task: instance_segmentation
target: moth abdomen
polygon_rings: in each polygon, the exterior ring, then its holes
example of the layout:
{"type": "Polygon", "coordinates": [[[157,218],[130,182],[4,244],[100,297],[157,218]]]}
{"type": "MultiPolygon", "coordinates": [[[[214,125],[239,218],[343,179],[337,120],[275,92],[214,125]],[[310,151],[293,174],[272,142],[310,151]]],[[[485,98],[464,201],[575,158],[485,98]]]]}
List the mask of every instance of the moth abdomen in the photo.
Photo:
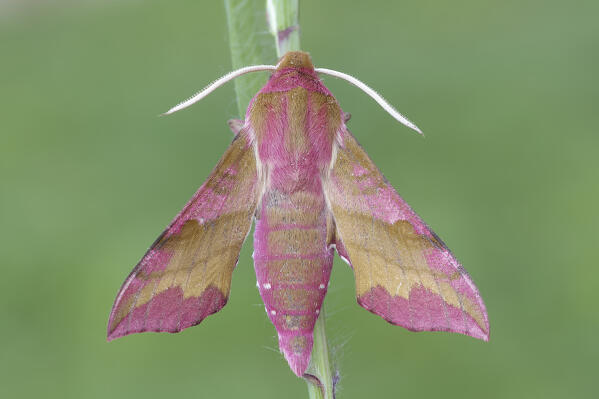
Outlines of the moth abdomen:
{"type": "Polygon", "coordinates": [[[302,375],[309,362],[312,346],[312,332],[321,308],[329,281],[333,258],[333,253],[328,241],[330,236],[330,223],[327,225],[327,212],[322,194],[318,195],[307,192],[283,193],[276,190],[271,190],[265,194],[256,225],[254,242],[256,251],[254,261],[259,289],[269,318],[278,330],[280,348],[296,373],[302,375]]]}

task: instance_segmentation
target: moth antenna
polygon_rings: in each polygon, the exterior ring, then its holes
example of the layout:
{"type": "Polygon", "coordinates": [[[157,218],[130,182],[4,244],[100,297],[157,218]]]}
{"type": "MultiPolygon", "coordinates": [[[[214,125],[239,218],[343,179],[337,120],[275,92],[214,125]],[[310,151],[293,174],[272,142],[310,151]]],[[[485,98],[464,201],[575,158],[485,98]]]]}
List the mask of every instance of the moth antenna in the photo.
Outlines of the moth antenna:
{"type": "Polygon", "coordinates": [[[400,113],[378,93],[373,89],[353,76],[334,70],[323,68],[315,68],[316,72],[343,79],[357,87],[374,99],[377,103],[395,119],[404,125],[414,130],[422,135],[422,131],[412,122],[400,113]]]}
{"type": "Polygon", "coordinates": [[[188,99],[173,107],[161,115],[169,115],[182,109],[186,108],[199,101],[224,84],[242,75],[253,72],[275,70],[277,67],[270,65],[255,65],[241,68],[237,70],[228,73],[215,81],[188,99]]]}

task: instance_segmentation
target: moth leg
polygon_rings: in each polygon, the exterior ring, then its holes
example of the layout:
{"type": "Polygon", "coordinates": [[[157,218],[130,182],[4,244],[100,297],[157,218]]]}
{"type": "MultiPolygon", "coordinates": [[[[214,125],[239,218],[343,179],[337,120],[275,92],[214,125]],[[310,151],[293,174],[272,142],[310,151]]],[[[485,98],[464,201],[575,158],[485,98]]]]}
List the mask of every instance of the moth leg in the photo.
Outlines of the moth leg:
{"type": "Polygon", "coordinates": [[[237,135],[244,125],[244,121],[239,119],[230,119],[227,123],[234,135],[237,135]]]}
{"type": "Polygon", "coordinates": [[[344,123],[347,123],[351,118],[351,114],[346,112],[343,112],[343,119],[344,123]]]}

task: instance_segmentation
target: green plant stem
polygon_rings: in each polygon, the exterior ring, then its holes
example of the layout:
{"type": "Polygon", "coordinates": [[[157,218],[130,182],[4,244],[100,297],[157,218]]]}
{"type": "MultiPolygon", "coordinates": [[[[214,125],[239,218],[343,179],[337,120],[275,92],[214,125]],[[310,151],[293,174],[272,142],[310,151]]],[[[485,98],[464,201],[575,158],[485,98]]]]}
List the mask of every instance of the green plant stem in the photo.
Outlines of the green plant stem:
{"type": "MultiPolygon", "coordinates": [[[[310,399],[333,399],[333,383],[331,369],[329,361],[329,353],[325,328],[325,312],[323,307],[315,325],[313,336],[314,340],[310,364],[306,372],[306,380],[308,388],[310,399]]],[[[277,54],[280,57],[289,51],[300,51],[299,0],[266,0],[266,4],[269,27],[275,41],[277,54]]]]}
{"type": "Polygon", "coordinates": [[[307,373],[316,377],[319,381],[313,381],[309,378],[306,378],[310,399],[332,399],[334,395],[333,377],[329,361],[329,353],[325,328],[325,311],[323,306],[314,328],[314,344],[312,352],[311,361],[307,373]]]}
{"type": "MultiPolygon", "coordinates": [[[[225,0],[225,5],[228,22],[232,65],[234,69],[250,65],[265,64],[274,64],[278,58],[287,52],[300,50],[299,21],[299,0],[267,0],[263,1],[247,0],[225,0]]],[[[333,399],[333,383],[331,370],[329,362],[329,354],[325,330],[325,314],[323,305],[314,330],[314,341],[310,364],[306,372],[305,379],[308,385],[309,397],[313,399],[333,399]]],[[[244,115],[250,100],[260,89],[266,81],[266,77],[261,74],[251,74],[240,77],[235,80],[235,88],[240,115],[244,115]]]]}
{"type": "Polygon", "coordinates": [[[266,4],[269,28],[271,33],[275,39],[276,48],[278,57],[280,57],[289,51],[296,51],[300,50],[299,4],[299,0],[266,0],[266,4]]]}
{"type": "MultiPolygon", "coordinates": [[[[277,58],[276,45],[273,41],[266,18],[266,5],[264,1],[250,0],[224,0],[227,17],[232,66],[235,69],[251,65],[268,64],[276,64],[277,58]]],[[[247,107],[251,99],[267,81],[267,73],[253,73],[236,78],[234,82],[239,114],[243,119],[247,107]]]]}

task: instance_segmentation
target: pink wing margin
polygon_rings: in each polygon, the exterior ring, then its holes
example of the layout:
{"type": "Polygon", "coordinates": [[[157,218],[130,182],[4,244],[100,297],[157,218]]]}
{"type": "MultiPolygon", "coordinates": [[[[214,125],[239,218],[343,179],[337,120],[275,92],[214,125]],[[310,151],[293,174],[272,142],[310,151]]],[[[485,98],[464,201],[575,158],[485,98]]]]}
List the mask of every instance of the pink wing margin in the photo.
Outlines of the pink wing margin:
{"type": "Polygon", "coordinates": [[[486,308],[480,295],[470,276],[445,245],[396,192],[386,180],[351,134],[345,130],[340,133],[336,159],[329,176],[322,181],[335,222],[337,239],[336,248],[341,257],[352,266],[356,280],[357,301],[361,306],[391,323],[415,331],[445,331],[461,333],[487,341],[489,337],[489,326],[486,308]]]}
{"type": "Polygon", "coordinates": [[[257,177],[255,157],[248,134],[242,130],[235,138],[207,180],[147,252],[125,281],[118,294],[111,312],[108,325],[108,341],[128,334],[148,331],[161,332],[177,332],[201,322],[205,317],[220,310],[227,302],[230,288],[232,272],[236,265],[241,247],[249,232],[256,206],[257,190],[257,177]]]}

